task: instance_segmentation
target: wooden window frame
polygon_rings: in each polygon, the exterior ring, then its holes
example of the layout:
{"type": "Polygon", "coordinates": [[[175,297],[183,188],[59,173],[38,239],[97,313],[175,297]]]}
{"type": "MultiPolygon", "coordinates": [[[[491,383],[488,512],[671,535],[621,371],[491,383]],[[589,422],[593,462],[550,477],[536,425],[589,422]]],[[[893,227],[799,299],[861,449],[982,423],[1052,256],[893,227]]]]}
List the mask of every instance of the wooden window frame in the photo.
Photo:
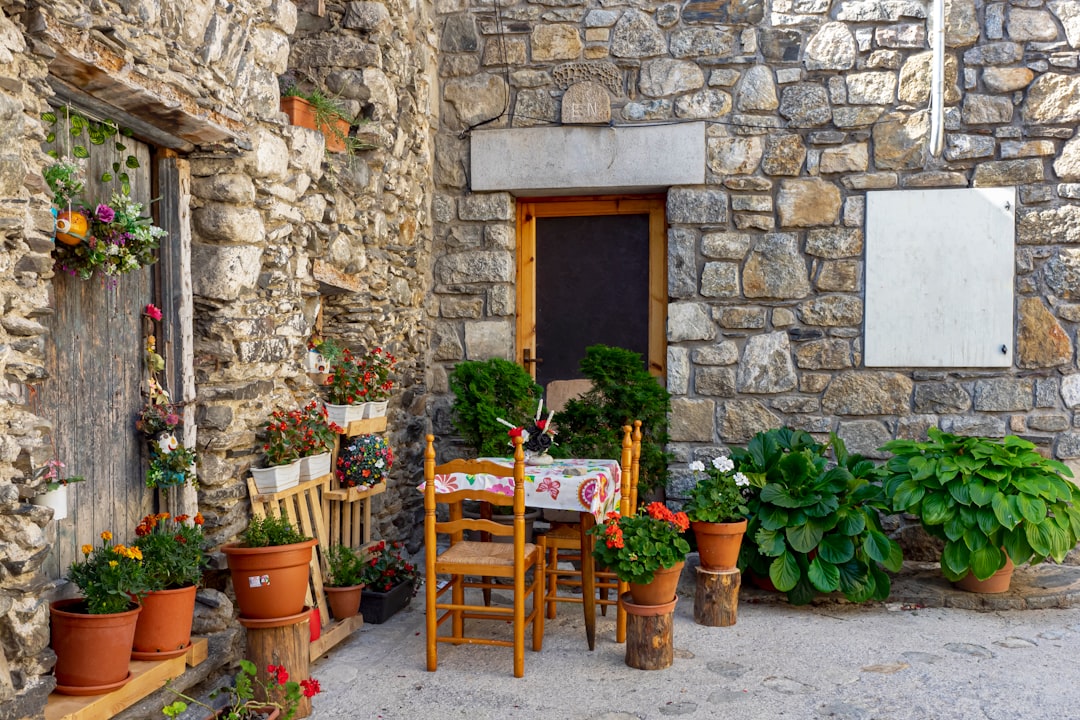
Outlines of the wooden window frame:
{"type": "MultiPolygon", "coordinates": [[[[536,218],[559,217],[648,214],[649,218],[649,356],[647,360],[649,373],[664,379],[666,371],[667,269],[666,217],[666,198],[663,194],[637,195],[530,198],[518,198],[516,212],[517,283],[516,308],[516,341],[515,358],[518,363],[524,363],[526,349],[535,357],[536,345],[535,297],[536,291],[536,218]]],[[[535,364],[529,363],[525,367],[535,378],[535,364]]]]}

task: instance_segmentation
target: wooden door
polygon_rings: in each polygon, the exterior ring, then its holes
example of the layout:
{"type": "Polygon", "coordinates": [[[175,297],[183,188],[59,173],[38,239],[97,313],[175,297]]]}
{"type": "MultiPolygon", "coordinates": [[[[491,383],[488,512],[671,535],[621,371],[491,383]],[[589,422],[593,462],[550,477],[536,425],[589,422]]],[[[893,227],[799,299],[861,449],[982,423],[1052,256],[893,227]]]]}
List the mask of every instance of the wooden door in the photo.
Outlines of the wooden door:
{"type": "MultiPolygon", "coordinates": [[[[69,485],[69,518],[57,522],[57,539],[45,567],[49,577],[62,577],[83,544],[100,545],[100,533],[109,529],[120,543],[133,541],[135,525],[154,508],[154,494],[144,484],[146,462],[144,442],[133,426],[142,403],[146,374],[143,361],[144,343],[142,313],[147,303],[153,302],[153,265],[119,276],[114,287],[110,287],[97,276],[85,281],[58,271],[53,279],[52,308],[46,344],[47,379],[40,386],[37,411],[52,423],[51,453],[66,464],[65,474],[84,476],[86,481],[69,485]]],[[[150,147],[129,137],[123,139],[127,149],[122,153],[111,143],[90,147],[85,200],[106,202],[114,191],[119,191],[119,181],[101,182],[101,176],[118,160],[123,166],[128,155],[138,157],[140,168],[128,170],[131,197],[143,204],[145,214],[151,200],[150,147]]]]}
{"type": "Polygon", "coordinates": [[[666,255],[664,201],[662,197],[646,197],[565,199],[520,201],[518,207],[518,298],[517,361],[525,363],[542,387],[554,380],[580,379],[579,365],[587,347],[597,343],[638,351],[653,374],[663,377],[666,352],[666,255]]]}

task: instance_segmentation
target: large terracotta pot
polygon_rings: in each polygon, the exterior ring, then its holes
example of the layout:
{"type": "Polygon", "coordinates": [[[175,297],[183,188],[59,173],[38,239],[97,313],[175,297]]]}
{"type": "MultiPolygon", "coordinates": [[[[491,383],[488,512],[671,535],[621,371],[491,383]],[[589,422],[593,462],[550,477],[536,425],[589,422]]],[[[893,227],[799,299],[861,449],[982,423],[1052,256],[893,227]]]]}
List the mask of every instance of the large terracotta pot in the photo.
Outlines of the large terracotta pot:
{"type": "Polygon", "coordinates": [[[634,603],[640,605],[659,605],[670,603],[675,597],[680,576],[685,561],[681,561],[669,568],[661,568],[655,572],[653,582],[646,584],[629,583],[630,594],[634,603]]]}
{"type": "Polygon", "coordinates": [[[317,539],[311,539],[306,541],[287,545],[258,548],[243,547],[238,543],[225,544],[221,551],[226,555],[241,616],[254,619],[267,619],[294,615],[303,611],[309,576],[309,565],[317,539]]]}
{"type": "Polygon", "coordinates": [[[57,681],[56,692],[69,695],[97,695],[112,691],[126,684],[131,678],[129,668],[136,623],[142,609],[139,605],[126,612],[96,615],[85,612],[85,601],[81,599],[57,600],[50,604],[51,630],[51,646],[57,657],[54,672],[57,681]]]}
{"type": "Polygon", "coordinates": [[[136,660],[156,660],[172,658],[184,654],[191,645],[190,637],[197,590],[195,584],[187,587],[150,592],[142,599],[143,611],[139,615],[134,636],[132,658],[136,660]]]}
{"type": "Polygon", "coordinates": [[[694,532],[702,568],[713,571],[730,571],[736,569],[741,544],[747,525],[747,519],[740,522],[730,523],[692,522],[691,526],[694,532]]]}
{"type": "Polygon", "coordinates": [[[357,615],[359,611],[364,585],[360,584],[355,586],[337,587],[325,586],[324,588],[333,617],[338,621],[357,615]]]}
{"type": "Polygon", "coordinates": [[[953,583],[956,587],[965,591],[988,594],[1005,592],[1009,590],[1014,569],[1014,564],[1006,554],[1006,564],[993,575],[985,580],[978,580],[971,571],[963,578],[953,583]]]}

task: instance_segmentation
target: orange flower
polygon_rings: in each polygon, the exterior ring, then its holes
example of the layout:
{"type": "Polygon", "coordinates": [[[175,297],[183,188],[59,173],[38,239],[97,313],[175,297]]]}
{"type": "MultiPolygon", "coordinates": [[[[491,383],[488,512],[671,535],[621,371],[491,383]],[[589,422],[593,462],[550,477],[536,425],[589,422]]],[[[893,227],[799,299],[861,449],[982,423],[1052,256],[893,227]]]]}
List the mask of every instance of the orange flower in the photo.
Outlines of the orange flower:
{"type": "Polygon", "coordinates": [[[101,533],[100,536],[103,541],[109,541],[113,539],[113,535],[110,531],[106,530],[101,533]]]}

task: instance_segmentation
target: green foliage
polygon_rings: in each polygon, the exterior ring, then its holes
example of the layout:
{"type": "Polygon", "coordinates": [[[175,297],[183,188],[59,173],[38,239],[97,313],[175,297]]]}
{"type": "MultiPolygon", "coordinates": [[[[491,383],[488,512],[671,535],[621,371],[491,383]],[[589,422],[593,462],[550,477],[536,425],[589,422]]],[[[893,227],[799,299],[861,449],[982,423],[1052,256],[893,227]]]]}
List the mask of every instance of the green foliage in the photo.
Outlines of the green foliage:
{"type": "Polygon", "coordinates": [[[401,555],[402,543],[394,542],[389,544],[384,541],[380,541],[368,549],[367,557],[362,558],[364,569],[361,581],[365,584],[367,589],[384,593],[404,582],[412,583],[413,595],[418,591],[418,573],[415,565],[405,560],[401,555]]]}
{"type": "MultiPolygon", "coordinates": [[[[90,150],[86,143],[88,140],[90,146],[102,146],[111,141],[116,150],[123,154],[128,148],[120,138],[133,136],[133,132],[110,120],[99,122],[88,118],[65,107],[43,113],[40,118],[49,126],[46,132],[46,143],[55,143],[58,148],[66,151],[70,144],[71,156],[84,160],[90,158],[90,150]],[[58,134],[67,134],[68,140],[58,140],[58,134]]],[[[122,194],[126,195],[130,194],[130,177],[123,169],[136,169],[140,167],[140,162],[134,154],[127,154],[122,163],[118,161],[112,163],[111,170],[107,169],[101,175],[101,182],[120,181],[122,194]]],[[[61,158],[60,151],[56,147],[47,153],[56,160],[61,158]]],[[[81,192],[81,182],[78,189],[74,194],[81,192]]],[[[67,204],[56,202],[57,205],[67,204]]]]}
{"type": "Polygon", "coordinates": [[[612,511],[604,523],[593,528],[588,532],[597,536],[592,553],[599,565],[615,573],[621,581],[638,584],[652,583],[656,570],[671,567],[684,559],[690,547],[683,535],[689,525],[689,520],[684,512],[674,513],[660,502],[654,502],[634,516],[622,517],[612,511]]]}
{"type": "Polygon", "coordinates": [[[204,538],[202,530],[203,519],[200,512],[188,525],[189,516],[181,515],[171,518],[168,512],[145,516],[135,531],[137,538],[134,544],[141,550],[148,588],[153,591],[180,588],[201,583],[204,564],[204,538]]]}
{"type": "Polygon", "coordinates": [[[133,596],[140,597],[148,591],[141,549],[112,543],[113,537],[111,531],[103,531],[100,536],[103,542],[102,547],[94,549],[89,543],[80,547],[85,559],[74,561],[69,568],[68,579],[79,587],[85,599],[89,614],[111,614],[132,610],[133,596]]]}
{"type": "Polygon", "coordinates": [[[264,517],[252,517],[243,536],[243,545],[253,548],[285,545],[303,542],[309,539],[297,530],[284,515],[269,514],[264,517]]]}
{"type": "Polygon", "coordinates": [[[339,544],[331,547],[327,554],[328,573],[325,579],[325,585],[332,587],[350,587],[362,584],[365,571],[365,562],[351,547],[339,544]]]}
{"type": "Polygon", "coordinates": [[[715,523],[739,522],[746,518],[749,511],[746,503],[749,490],[749,481],[745,474],[734,470],[734,462],[724,455],[713,459],[709,469],[699,460],[690,464],[698,483],[691,489],[689,500],[682,506],[691,521],[715,523]],[[699,477],[704,471],[705,477],[699,477]]]}
{"type": "Polygon", "coordinates": [[[592,382],[592,388],[582,396],[570,400],[562,411],[556,414],[553,421],[558,433],[557,444],[549,453],[557,457],[620,458],[622,452],[623,426],[641,419],[642,427],[639,490],[643,492],[666,486],[668,475],[667,464],[669,459],[663,448],[668,443],[667,417],[670,407],[670,394],[647,370],[640,354],[620,348],[602,345],[588,347],[580,365],[581,373],[592,382]]]}
{"type": "Polygon", "coordinates": [[[449,375],[450,390],[455,394],[452,406],[453,425],[468,446],[473,448],[479,456],[504,456],[509,454],[507,428],[496,420],[501,417],[510,422],[517,422],[517,418],[533,418],[542,390],[521,366],[504,359],[493,358],[485,361],[464,361],[457,364],[449,375]]]}
{"type": "Polygon", "coordinates": [[[298,682],[290,680],[285,666],[270,665],[266,668],[268,677],[265,682],[259,678],[256,666],[249,660],[243,659],[239,661],[240,669],[232,684],[213,690],[211,698],[224,698],[224,706],[220,712],[213,707],[183,693],[166,684],[166,689],[182,699],[165,706],[161,710],[166,717],[177,718],[189,708],[183,700],[196,704],[211,712],[211,717],[221,720],[251,720],[264,717],[274,710],[279,710],[284,720],[291,720],[295,715],[302,697],[312,698],[322,691],[318,680],[311,678],[303,679],[298,682]]]}
{"type": "Polygon", "coordinates": [[[781,428],[757,434],[745,449],[734,448],[731,456],[737,469],[747,475],[754,490],[748,503],[750,515],[745,541],[740,554],[740,569],[748,568],[762,577],[768,576],[779,591],[786,592],[791,604],[806,604],[819,592],[841,591],[852,602],[886,599],[891,583],[884,569],[898,572],[903,561],[900,546],[883,533],[878,514],[889,507],[881,487],[872,483],[876,466],[861,456],[848,454],[842,441],[833,434],[828,444],[820,444],[804,431],[781,428]],[[831,467],[827,457],[830,445],[835,455],[836,466],[831,467]]]}
{"type": "Polygon", "coordinates": [[[1080,538],[1080,510],[1077,506],[1077,491],[1067,479],[1073,475],[1065,464],[1039,455],[1032,443],[1010,435],[1001,441],[978,437],[958,437],[931,427],[928,441],[892,440],[882,448],[894,454],[881,471],[883,485],[895,511],[916,514],[929,533],[945,541],[941,564],[944,577],[955,582],[971,572],[980,580],[987,579],[1006,564],[1006,552],[1015,564],[1044,562],[1049,557],[1060,563],[1080,538]]]}

